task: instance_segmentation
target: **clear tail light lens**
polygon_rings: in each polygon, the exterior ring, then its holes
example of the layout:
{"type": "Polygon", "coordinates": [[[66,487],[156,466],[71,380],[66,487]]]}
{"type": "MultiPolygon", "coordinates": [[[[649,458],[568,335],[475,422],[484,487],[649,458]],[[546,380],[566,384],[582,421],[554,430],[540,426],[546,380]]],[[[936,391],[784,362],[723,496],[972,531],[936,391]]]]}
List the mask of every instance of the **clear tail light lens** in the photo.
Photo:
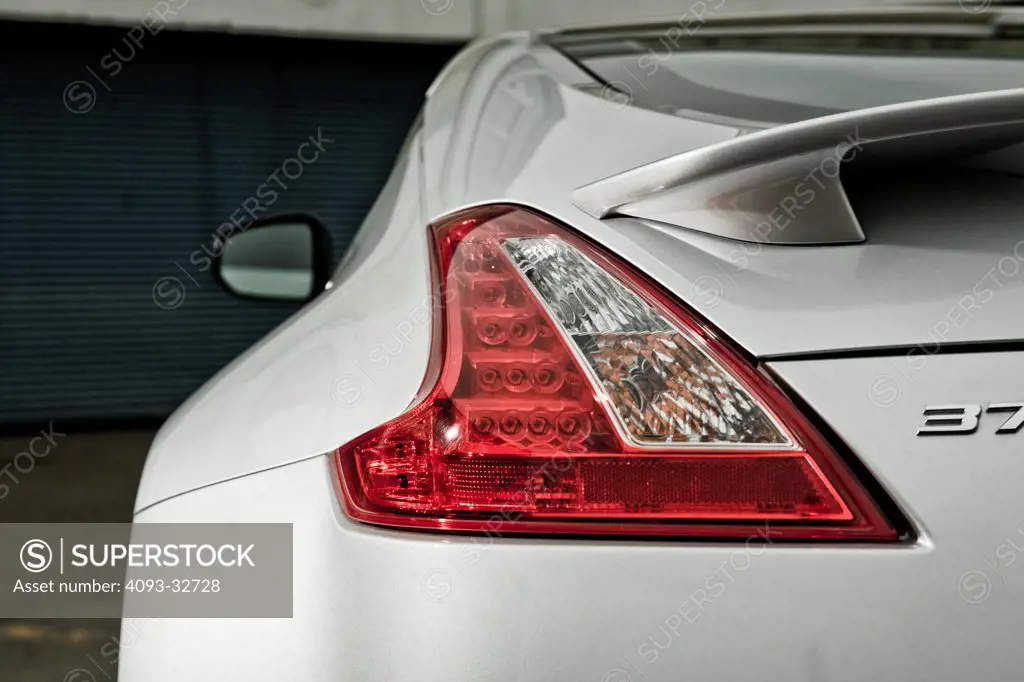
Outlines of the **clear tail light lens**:
{"type": "Polygon", "coordinates": [[[898,535],[846,465],[779,389],[694,314],[626,265],[543,216],[516,207],[487,207],[459,215],[431,228],[437,256],[436,324],[434,362],[420,399],[405,414],[343,446],[334,453],[345,509],[356,520],[391,526],[458,531],[718,537],[746,537],[767,527],[774,538],[896,540],[898,535]]]}

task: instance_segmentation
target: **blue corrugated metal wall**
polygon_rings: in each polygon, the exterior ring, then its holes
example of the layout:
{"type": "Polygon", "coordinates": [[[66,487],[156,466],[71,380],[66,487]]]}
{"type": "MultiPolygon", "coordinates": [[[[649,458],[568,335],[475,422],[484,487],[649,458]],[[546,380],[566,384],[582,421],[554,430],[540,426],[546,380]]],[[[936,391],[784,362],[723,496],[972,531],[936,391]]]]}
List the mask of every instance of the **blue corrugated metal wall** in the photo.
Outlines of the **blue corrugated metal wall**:
{"type": "Polygon", "coordinates": [[[331,231],[339,259],[383,183],[429,83],[455,47],[316,41],[160,32],[131,55],[122,30],[7,23],[0,25],[0,302],[0,423],[165,415],[212,374],[296,310],[298,306],[244,301],[227,295],[189,258],[311,134],[333,139],[319,159],[280,189],[271,213],[305,211],[318,215],[331,231]],[[154,303],[153,285],[163,277],[176,277],[185,286],[185,300],[172,310],[154,303]],[[88,86],[66,87],[78,79],[95,87],[95,106],[85,114],[71,112],[87,105],[88,86]],[[123,68],[111,76],[115,61],[123,68]]]}

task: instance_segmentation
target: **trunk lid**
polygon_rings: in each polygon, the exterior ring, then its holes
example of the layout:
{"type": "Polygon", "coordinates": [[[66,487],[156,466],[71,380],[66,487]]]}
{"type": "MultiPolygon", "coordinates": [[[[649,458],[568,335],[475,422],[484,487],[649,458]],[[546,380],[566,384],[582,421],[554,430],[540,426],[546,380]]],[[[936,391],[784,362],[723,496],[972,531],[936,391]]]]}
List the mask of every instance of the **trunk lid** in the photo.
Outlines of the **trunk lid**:
{"type": "Polygon", "coordinates": [[[768,363],[772,373],[811,406],[814,412],[846,443],[898,505],[932,553],[928,571],[918,577],[934,582],[934,594],[952,607],[960,599],[972,605],[987,601],[990,593],[999,595],[985,606],[989,628],[1020,621],[1018,605],[1024,596],[1024,562],[1014,563],[1024,549],[1024,506],[1018,482],[1024,475],[1024,429],[1016,425],[1024,408],[1024,352],[965,353],[922,358],[871,357],[768,363]],[[939,428],[927,435],[918,435],[927,418],[926,409],[947,407],[939,428]]]}
{"type": "Polygon", "coordinates": [[[854,172],[843,183],[866,236],[864,243],[827,246],[774,245],[730,240],[640,219],[622,218],[605,219],[643,251],[638,264],[659,278],[752,353],[764,357],[846,350],[916,348],[918,354],[932,354],[945,345],[1024,341],[1024,178],[991,170],[949,165],[912,166],[854,172]]]}

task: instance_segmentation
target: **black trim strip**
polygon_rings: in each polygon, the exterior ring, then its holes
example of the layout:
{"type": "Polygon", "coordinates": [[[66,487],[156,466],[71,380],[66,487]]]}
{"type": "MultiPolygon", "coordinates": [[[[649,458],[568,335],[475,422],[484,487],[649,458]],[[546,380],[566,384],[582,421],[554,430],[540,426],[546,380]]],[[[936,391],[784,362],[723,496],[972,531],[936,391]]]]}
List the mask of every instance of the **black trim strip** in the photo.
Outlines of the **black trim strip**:
{"type": "Polygon", "coordinates": [[[577,58],[561,46],[554,42],[546,40],[544,36],[540,36],[541,41],[560,55],[566,59],[588,76],[596,83],[606,88],[610,88],[618,92],[623,92],[611,83],[607,81],[600,75],[594,71],[581,60],[577,58]]]}
{"type": "Polygon", "coordinates": [[[915,350],[925,356],[987,353],[1024,352],[1024,340],[1006,340],[1004,341],[960,342],[938,343],[927,342],[914,345],[905,345],[861,348],[774,354],[759,356],[759,362],[796,361],[882,357],[893,357],[902,355],[915,350]]]}

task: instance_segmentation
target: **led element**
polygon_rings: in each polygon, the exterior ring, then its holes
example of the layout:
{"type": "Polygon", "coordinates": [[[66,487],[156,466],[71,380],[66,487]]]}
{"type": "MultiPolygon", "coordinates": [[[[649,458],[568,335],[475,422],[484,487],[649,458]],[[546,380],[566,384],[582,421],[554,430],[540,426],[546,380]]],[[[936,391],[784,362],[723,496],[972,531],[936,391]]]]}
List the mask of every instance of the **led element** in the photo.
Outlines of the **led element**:
{"type": "Polygon", "coordinates": [[[747,537],[759,531],[775,537],[876,540],[895,540],[898,535],[839,457],[775,386],[688,310],[630,268],[546,218],[518,208],[498,206],[464,213],[433,227],[439,276],[435,357],[423,395],[407,413],[339,448],[334,457],[346,511],[357,520],[385,525],[429,529],[502,532],[747,537]]]}

